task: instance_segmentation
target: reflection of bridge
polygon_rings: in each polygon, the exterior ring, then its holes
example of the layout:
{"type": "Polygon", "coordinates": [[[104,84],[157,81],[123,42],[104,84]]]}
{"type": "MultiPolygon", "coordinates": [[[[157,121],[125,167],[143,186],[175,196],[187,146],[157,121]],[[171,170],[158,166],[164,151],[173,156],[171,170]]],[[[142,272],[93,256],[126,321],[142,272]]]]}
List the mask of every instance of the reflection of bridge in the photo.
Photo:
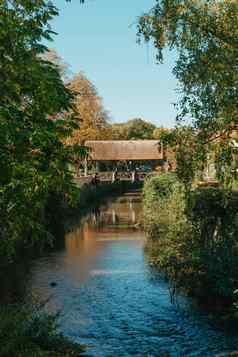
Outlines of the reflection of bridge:
{"type": "Polygon", "coordinates": [[[104,226],[108,232],[108,230],[116,232],[118,228],[123,229],[133,229],[138,228],[141,218],[141,200],[140,195],[141,191],[140,190],[131,192],[110,203],[109,207],[107,206],[103,206],[94,210],[91,215],[91,224],[100,228],[100,232],[104,230],[103,228],[104,226]]]}

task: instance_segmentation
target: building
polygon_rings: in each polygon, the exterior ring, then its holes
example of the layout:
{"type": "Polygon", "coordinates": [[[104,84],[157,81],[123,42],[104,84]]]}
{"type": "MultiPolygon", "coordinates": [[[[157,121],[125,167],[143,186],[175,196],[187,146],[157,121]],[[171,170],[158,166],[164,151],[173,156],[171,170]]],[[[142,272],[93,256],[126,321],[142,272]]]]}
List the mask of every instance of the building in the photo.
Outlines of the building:
{"type": "Polygon", "coordinates": [[[130,171],[134,170],[141,171],[150,171],[154,170],[159,166],[163,166],[164,162],[164,157],[163,148],[159,140],[121,140],[107,141],[86,141],[85,146],[89,148],[89,153],[86,162],[88,168],[98,171],[112,171],[116,169],[123,171],[130,171]]]}

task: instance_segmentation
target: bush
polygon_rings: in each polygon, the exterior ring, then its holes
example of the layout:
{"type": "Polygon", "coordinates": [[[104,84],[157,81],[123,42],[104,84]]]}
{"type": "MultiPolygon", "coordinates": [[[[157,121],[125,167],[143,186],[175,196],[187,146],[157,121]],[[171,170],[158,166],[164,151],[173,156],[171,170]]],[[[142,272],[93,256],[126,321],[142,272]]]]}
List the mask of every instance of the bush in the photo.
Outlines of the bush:
{"type": "Polygon", "coordinates": [[[194,230],[194,234],[197,238],[197,258],[200,268],[206,278],[207,285],[215,295],[232,298],[234,290],[237,289],[238,267],[238,253],[237,249],[238,237],[238,224],[237,197],[233,194],[229,194],[223,190],[212,188],[196,189],[191,195],[191,204],[189,212],[190,214],[190,219],[193,223],[194,230]]]}
{"type": "Polygon", "coordinates": [[[191,236],[192,227],[185,213],[186,206],[185,193],[183,186],[179,183],[175,175],[171,174],[165,174],[151,178],[147,181],[144,188],[144,214],[145,228],[147,235],[150,239],[147,243],[147,249],[150,253],[150,258],[152,263],[158,265],[170,280],[179,285],[181,279],[184,279],[184,268],[190,258],[187,249],[192,243],[191,236]]]}
{"type": "Polygon", "coordinates": [[[55,357],[80,356],[83,350],[81,346],[72,342],[57,331],[57,324],[56,322],[57,316],[50,316],[42,312],[42,306],[33,307],[16,305],[12,306],[0,307],[0,357],[55,357]]]}
{"type": "Polygon", "coordinates": [[[147,181],[144,188],[144,205],[145,227],[149,239],[146,246],[149,258],[152,264],[156,264],[173,283],[175,287],[183,287],[188,292],[200,297],[208,297],[208,292],[211,299],[221,299],[229,304],[233,303],[234,292],[237,288],[238,268],[238,256],[237,247],[238,227],[237,198],[234,194],[230,195],[223,191],[215,188],[196,189],[188,195],[175,176],[170,174],[165,174],[160,176],[154,177],[147,181]]]}

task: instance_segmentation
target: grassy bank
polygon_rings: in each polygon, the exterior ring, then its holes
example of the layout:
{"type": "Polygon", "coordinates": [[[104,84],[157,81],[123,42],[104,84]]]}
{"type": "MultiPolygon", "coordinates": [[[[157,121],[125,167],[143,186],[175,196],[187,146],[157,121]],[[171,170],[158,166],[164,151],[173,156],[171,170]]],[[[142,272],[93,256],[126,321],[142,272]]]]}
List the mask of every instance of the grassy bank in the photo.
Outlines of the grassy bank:
{"type": "Polygon", "coordinates": [[[238,198],[235,193],[231,194],[218,189],[212,188],[195,189],[187,195],[184,189],[173,174],[164,174],[150,179],[145,183],[144,192],[144,207],[145,227],[148,237],[147,248],[148,258],[151,263],[158,266],[173,284],[174,288],[183,288],[188,293],[195,296],[214,307],[232,308],[236,302],[236,291],[238,287],[238,215],[237,208],[238,198]]]}

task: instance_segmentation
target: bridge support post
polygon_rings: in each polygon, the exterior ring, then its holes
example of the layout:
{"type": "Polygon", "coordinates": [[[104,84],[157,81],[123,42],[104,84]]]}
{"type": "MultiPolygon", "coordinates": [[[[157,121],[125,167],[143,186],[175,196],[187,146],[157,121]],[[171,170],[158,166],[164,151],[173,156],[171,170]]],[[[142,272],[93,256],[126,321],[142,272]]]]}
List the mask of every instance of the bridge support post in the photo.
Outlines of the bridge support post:
{"type": "Polygon", "coordinates": [[[111,182],[114,183],[115,181],[115,171],[112,171],[112,175],[111,182]]]}
{"type": "Polygon", "coordinates": [[[132,171],[131,176],[131,182],[134,183],[135,181],[135,171],[132,171]]]}

